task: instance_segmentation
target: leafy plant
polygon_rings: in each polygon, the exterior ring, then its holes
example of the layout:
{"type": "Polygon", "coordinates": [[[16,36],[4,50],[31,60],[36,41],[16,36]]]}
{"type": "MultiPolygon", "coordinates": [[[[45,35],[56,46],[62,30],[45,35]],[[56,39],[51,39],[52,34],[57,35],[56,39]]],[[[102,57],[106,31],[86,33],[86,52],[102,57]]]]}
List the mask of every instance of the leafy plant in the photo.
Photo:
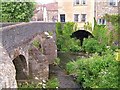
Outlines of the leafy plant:
{"type": "Polygon", "coordinates": [[[118,82],[119,77],[118,70],[119,66],[117,65],[119,65],[117,61],[115,59],[114,52],[109,50],[107,50],[104,54],[103,56],[99,56],[98,54],[94,54],[92,57],[88,58],[77,59],[77,60],[73,62],[69,62],[66,66],[67,68],[67,72],[68,70],[69,74],[77,75],[77,83],[82,82],[84,88],[90,87],[91,88],[118,88],[119,80],[118,82]]]}
{"type": "Polygon", "coordinates": [[[60,58],[56,57],[58,58],[55,58],[54,65],[59,65],[60,63],[60,58]]]}
{"type": "Polygon", "coordinates": [[[119,24],[120,20],[120,15],[118,14],[112,15],[106,14],[104,17],[107,21],[113,28],[113,30],[109,30],[109,36],[110,36],[109,40],[109,44],[112,45],[117,44],[118,46],[118,42],[120,42],[119,36],[120,34],[120,30],[119,32],[120,26],[119,24]],[[116,42],[117,42],[117,43],[116,44],[116,42]]]}
{"type": "Polygon", "coordinates": [[[56,78],[51,78],[46,84],[46,88],[58,88],[59,86],[58,79],[56,78]]]}
{"type": "Polygon", "coordinates": [[[95,39],[99,41],[98,42],[101,44],[103,44],[107,45],[108,43],[108,36],[107,31],[108,33],[107,27],[106,29],[105,25],[98,25],[96,24],[92,33],[93,33],[95,39]]]}
{"type": "Polygon", "coordinates": [[[26,0],[21,0],[21,2],[11,2],[13,1],[9,2],[11,1],[7,2],[3,2],[1,3],[2,5],[1,4],[2,9],[1,14],[2,12],[2,18],[0,20],[2,22],[26,22],[30,21],[31,17],[33,16],[33,12],[35,8],[35,3],[31,2],[23,2],[26,0]]]}
{"type": "Polygon", "coordinates": [[[19,83],[18,86],[18,90],[28,90],[26,89],[31,90],[34,88],[42,88],[42,83],[40,83],[36,84],[32,82],[33,83],[24,82],[26,83],[19,83]]]}
{"type": "Polygon", "coordinates": [[[85,22],[84,29],[87,30],[92,31],[92,24],[88,22],[86,24],[85,22]]]}
{"type": "Polygon", "coordinates": [[[106,46],[103,44],[99,43],[96,39],[92,38],[87,38],[89,39],[85,39],[83,43],[83,46],[82,46],[84,50],[85,51],[91,53],[96,53],[94,52],[100,53],[104,52],[106,50],[106,46]]]}
{"type": "Polygon", "coordinates": [[[35,40],[32,42],[33,46],[36,46],[34,47],[39,48],[40,44],[41,43],[37,40],[35,40]]]}
{"type": "Polygon", "coordinates": [[[73,29],[77,29],[74,27],[76,26],[75,23],[71,22],[67,22],[67,23],[63,25],[64,24],[58,23],[56,25],[56,29],[57,43],[58,50],[63,51],[67,51],[65,52],[71,51],[75,51],[73,52],[78,51],[80,50],[80,44],[79,46],[80,42],[79,40],[75,40],[74,38],[71,38],[72,33],[76,30],[73,29]]]}

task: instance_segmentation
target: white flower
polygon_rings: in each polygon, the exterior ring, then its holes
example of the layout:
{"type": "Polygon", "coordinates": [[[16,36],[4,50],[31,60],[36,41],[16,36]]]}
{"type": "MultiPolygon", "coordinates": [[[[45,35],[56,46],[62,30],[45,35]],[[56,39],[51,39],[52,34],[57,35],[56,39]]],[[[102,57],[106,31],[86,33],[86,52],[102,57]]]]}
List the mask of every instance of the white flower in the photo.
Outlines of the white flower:
{"type": "Polygon", "coordinates": [[[44,83],[46,83],[46,81],[44,80],[41,81],[44,83]]]}
{"type": "Polygon", "coordinates": [[[58,87],[55,88],[58,89],[58,87]]]}
{"type": "Polygon", "coordinates": [[[35,77],[36,80],[38,80],[38,77],[35,77]]]}

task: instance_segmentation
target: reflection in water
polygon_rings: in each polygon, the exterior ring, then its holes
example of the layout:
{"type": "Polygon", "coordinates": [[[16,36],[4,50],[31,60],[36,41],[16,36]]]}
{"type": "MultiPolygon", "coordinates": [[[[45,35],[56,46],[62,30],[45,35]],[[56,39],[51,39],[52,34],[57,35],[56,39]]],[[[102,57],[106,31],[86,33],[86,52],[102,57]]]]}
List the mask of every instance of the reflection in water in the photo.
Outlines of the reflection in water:
{"type": "Polygon", "coordinates": [[[58,52],[58,56],[60,59],[60,65],[59,66],[64,69],[65,69],[66,65],[69,61],[74,61],[78,58],[88,57],[89,55],[86,54],[82,52],[78,53],[70,52],[58,52]]]}

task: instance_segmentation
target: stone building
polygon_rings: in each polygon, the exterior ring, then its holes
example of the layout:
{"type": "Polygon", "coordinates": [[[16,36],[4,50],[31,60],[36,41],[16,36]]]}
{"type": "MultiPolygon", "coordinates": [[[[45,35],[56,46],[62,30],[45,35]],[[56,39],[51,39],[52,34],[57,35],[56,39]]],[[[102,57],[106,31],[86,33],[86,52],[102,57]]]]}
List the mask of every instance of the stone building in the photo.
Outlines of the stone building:
{"type": "Polygon", "coordinates": [[[118,14],[118,3],[120,0],[103,0],[105,1],[101,0],[96,0],[95,3],[95,18],[98,24],[101,24],[106,25],[106,20],[102,17],[106,14],[112,14],[110,15],[114,14],[118,14]]]}
{"type": "Polygon", "coordinates": [[[58,21],[61,22],[70,22],[68,21],[72,22],[76,22],[78,25],[79,29],[83,29],[84,28],[84,24],[87,22],[92,23],[92,27],[94,24],[94,0],[57,0],[58,4],[58,21]]]}
{"type": "Polygon", "coordinates": [[[57,2],[52,2],[54,3],[43,4],[45,5],[41,4],[37,4],[36,7],[36,9],[34,11],[34,16],[32,17],[32,21],[37,21],[50,22],[57,22],[58,20],[58,15],[57,17],[58,13],[58,6],[57,2]]]}
{"type": "Polygon", "coordinates": [[[52,3],[50,3],[45,5],[45,6],[47,10],[48,23],[49,22],[57,22],[58,20],[58,3],[56,2],[52,3]]]}

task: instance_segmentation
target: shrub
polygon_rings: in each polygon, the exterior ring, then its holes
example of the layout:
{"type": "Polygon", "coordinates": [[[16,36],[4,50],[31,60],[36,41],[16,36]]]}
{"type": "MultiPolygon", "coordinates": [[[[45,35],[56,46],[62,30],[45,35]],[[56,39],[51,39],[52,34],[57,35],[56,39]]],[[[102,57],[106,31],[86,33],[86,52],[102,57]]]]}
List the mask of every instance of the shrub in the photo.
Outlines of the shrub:
{"type": "Polygon", "coordinates": [[[106,45],[102,44],[99,43],[96,39],[92,38],[89,38],[84,40],[82,48],[84,49],[84,51],[91,53],[93,53],[98,52],[96,53],[101,53],[106,50],[106,45]]]}
{"type": "Polygon", "coordinates": [[[78,51],[80,50],[80,44],[79,46],[80,42],[79,40],[75,40],[75,39],[70,37],[75,30],[74,29],[75,27],[73,26],[76,26],[75,23],[71,22],[67,22],[67,23],[63,25],[64,24],[58,23],[56,25],[56,30],[57,42],[57,46],[58,50],[63,51],[67,51],[65,52],[71,51],[75,51],[73,52],[78,51]]]}
{"type": "Polygon", "coordinates": [[[21,2],[15,2],[16,1],[18,0],[14,0],[15,1],[13,2],[12,3],[13,0],[10,1],[12,2],[9,1],[10,2],[3,2],[3,0],[1,4],[3,5],[1,5],[2,9],[1,13],[2,15],[1,14],[2,18],[0,18],[0,21],[3,22],[26,22],[30,21],[31,17],[33,16],[33,12],[35,8],[34,3],[32,2],[25,2],[25,0],[21,0],[21,2]]]}
{"type": "Polygon", "coordinates": [[[93,88],[118,88],[118,82],[119,84],[118,78],[119,80],[118,69],[118,63],[115,59],[113,52],[108,50],[103,56],[99,56],[98,54],[94,54],[92,57],[88,58],[78,59],[78,60],[73,62],[69,62],[66,66],[67,68],[67,72],[68,70],[69,74],[77,75],[77,83],[82,82],[84,88],[88,87],[93,88]]]}

